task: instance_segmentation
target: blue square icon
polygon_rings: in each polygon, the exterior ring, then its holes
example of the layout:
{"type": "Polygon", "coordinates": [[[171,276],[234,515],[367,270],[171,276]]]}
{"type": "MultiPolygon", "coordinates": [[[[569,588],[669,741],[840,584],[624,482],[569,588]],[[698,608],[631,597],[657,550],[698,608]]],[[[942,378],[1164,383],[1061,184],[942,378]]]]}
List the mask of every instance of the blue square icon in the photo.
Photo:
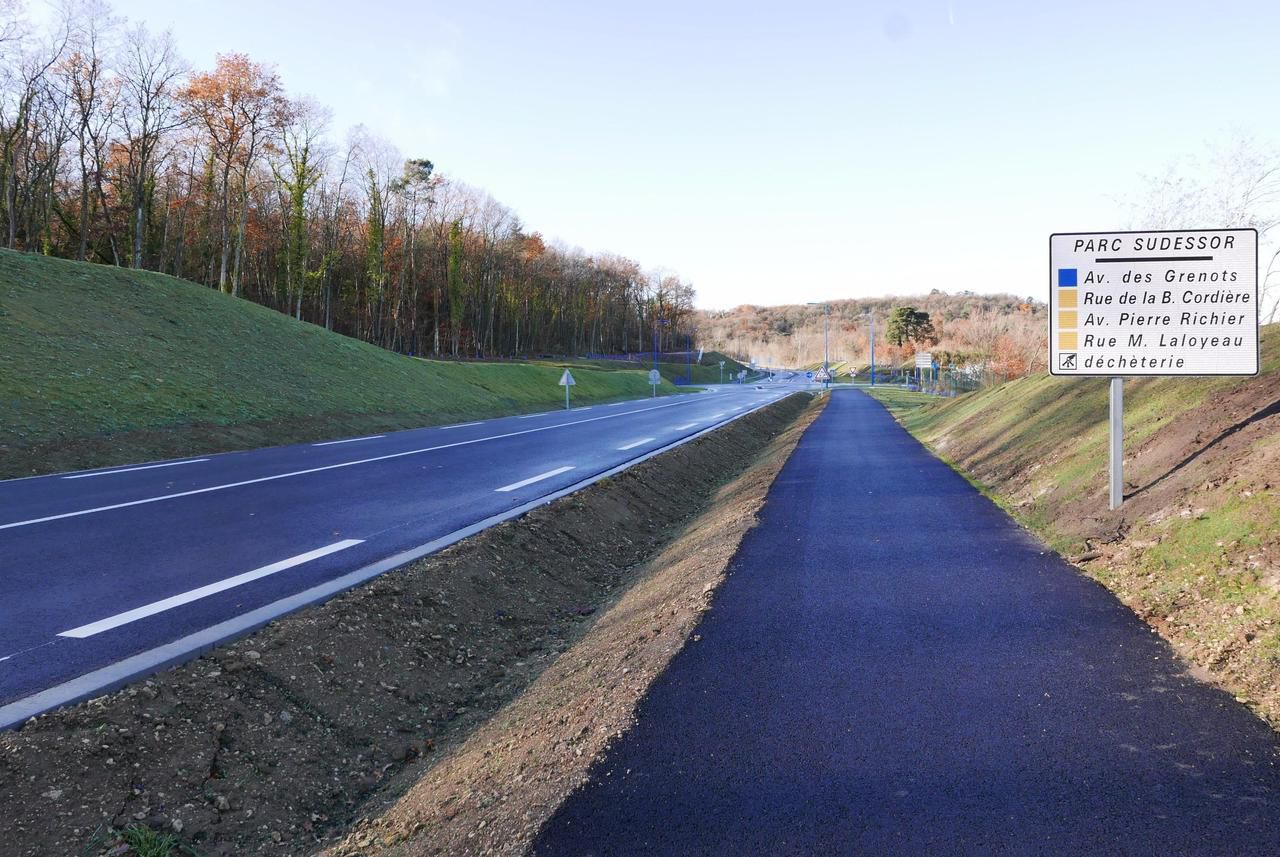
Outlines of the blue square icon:
{"type": "Polygon", "coordinates": [[[1062,268],[1058,270],[1058,287],[1077,287],[1077,269],[1073,268],[1062,268]]]}

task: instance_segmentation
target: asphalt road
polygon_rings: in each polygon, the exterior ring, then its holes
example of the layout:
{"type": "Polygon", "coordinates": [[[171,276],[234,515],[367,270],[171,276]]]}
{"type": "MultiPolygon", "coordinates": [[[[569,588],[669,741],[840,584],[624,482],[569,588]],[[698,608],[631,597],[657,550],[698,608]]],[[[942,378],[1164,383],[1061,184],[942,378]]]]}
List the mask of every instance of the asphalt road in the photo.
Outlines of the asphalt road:
{"type": "Polygon", "coordinates": [[[593,767],[589,784],[569,798],[543,831],[532,853],[550,855],[1266,855],[1280,854],[1280,774],[1275,733],[1227,695],[1187,677],[1168,646],[1108,593],[1046,550],[900,428],[879,405],[861,393],[841,390],[805,436],[770,492],[759,526],[746,537],[696,641],[680,652],[640,705],[638,723],[593,767]]]}
{"type": "Polygon", "coordinates": [[[0,727],[28,714],[38,692],[55,701],[78,687],[82,692],[185,657],[235,628],[224,625],[237,617],[263,617],[282,601],[398,556],[557,492],[783,396],[792,388],[773,384],[722,387],[715,392],[639,400],[369,437],[0,482],[0,727]],[[199,629],[214,629],[195,641],[187,638],[199,629]]]}

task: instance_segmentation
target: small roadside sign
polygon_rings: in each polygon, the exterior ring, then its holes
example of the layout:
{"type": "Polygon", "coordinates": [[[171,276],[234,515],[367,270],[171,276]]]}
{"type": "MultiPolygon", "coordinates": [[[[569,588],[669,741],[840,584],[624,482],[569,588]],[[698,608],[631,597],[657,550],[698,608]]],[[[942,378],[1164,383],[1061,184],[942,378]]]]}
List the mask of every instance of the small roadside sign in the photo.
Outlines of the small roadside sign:
{"type": "Polygon", "coordinates": [[[806,379],[812,381],[815,377],[815,373],[812,371],[807,371],[805,374],[806,379]]]}
{"type": "Polygon", "coordinates": [[[656,369],[649,370],[648,380],[652,388],[652,396],[656,399],[656,391],[658,386],[661,382],[661,377],[660,372],[656,369]]]}
{"type": "Polygon", "coordinates": [[[1062,233],[1050,236],[1050,294],[1049,367],[1051,374],[1083,376],[1256,375],[1259,367],[1257,231],[1250,228],[1135,232],[1062,233]]]}
{"type": "Polygon", "coordinates": [[[933,360],[931,352],[918,352],[915,356],[915,367],[918,368],[929,369],[933,368],[933,360]]]}
{"type": "Polygon", "coordinates": [[[566,367],[559,381],[559,385],[564,387],[565,391],[565,407],[567,411],[570,407],[570,388],[577,384],[570,371],[566,367]]]}

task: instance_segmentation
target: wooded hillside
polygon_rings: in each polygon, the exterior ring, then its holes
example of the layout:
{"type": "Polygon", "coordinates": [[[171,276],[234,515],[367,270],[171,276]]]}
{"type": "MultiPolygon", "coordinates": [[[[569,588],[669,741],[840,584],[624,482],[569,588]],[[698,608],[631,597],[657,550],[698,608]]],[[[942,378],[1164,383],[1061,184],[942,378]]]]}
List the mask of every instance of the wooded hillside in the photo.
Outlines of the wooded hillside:
{"type": "Polygon", "coordinates": [[[395,351],[420,355],[499,356],[648,350],[656,328],[664,349],[686,341],[694,290],[676,276],[650,277],[636,261],[549,245],[510,210],[484,192],[441,174],[422,151],[405,155],[360,126],[337,138],[324,105],[291,95],[271,65],[237,53],[220,55],[213,69],[191,69],[176,52],[170,37],[115,18],[104,3],[70,0],[47,31],[25,18],[20,0],[0,0],[0,247],[173,274],[395,351]]]}
{"type": "MultiPolygon", "coordinates": [[[[829,336],[830,361],[866,365],[869,361],[869,315],[874,318],[877,363],[888,365],[903,361],[927,347],[945,364],[962,364],[1009,376],[1045,369],[1047,308],[1041,303],[1008,295],[947,294],[936,289],[927,295],[830,301],[829,336]],[[931,341],[894,343],[887,338],[887,320],[895,307],[912,306],[929,314],[935,334],[931,341]]],[[[747,305],[724,311],[698,312],[699,341],[742,359],[754,359],[762,365],[796,367],[820,363],[823,359],[823,305],[792,305],[761,307],[747,305]]]]}

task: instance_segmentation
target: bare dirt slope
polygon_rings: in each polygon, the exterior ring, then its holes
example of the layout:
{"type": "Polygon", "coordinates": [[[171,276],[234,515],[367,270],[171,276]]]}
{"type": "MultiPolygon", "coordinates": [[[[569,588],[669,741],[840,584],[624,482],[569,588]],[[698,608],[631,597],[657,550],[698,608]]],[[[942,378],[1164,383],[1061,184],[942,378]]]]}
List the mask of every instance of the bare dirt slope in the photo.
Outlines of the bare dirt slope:
{"type": "Polygon", "coordinates": [[[810,405],[808,396],[793,396],[707,436],[321,605],[285,618],[232,645],[122,691],[35,719],[16,732],[0,734],[0,815],[6,820],[0,855],[105,854],[119,841],[110,831],[135,823],[173,834],[203,855],[308,854],[341,837],[350,823],[392,790],[405,787],[533,681],[590,625],[599,608],[635,577],[636,569],[671,539],[810,405]]]}

